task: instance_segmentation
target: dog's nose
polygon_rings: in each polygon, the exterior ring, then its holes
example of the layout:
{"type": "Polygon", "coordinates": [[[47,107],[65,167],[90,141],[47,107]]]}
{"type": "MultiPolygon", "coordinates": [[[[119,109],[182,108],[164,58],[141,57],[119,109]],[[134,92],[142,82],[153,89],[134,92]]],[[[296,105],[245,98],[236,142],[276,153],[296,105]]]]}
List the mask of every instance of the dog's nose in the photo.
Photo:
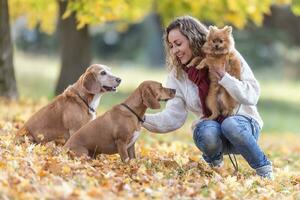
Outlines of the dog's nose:
{"type": "Polygon", "coordinates": [[[171,89],[171,92],[175,94],[176,93],[176,89],[171,89]]]}
{"type": "Polygon", "coordinates": [[[120,83],[121,82],[121,78],[116,78],[116,82],[120,83]]]}

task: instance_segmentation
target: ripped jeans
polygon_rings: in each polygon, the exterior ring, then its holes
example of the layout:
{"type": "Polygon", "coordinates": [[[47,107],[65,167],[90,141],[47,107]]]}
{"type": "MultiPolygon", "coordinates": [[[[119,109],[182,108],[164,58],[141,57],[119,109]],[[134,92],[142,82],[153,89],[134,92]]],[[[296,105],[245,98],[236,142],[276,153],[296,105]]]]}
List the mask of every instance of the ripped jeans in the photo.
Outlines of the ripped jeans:
{"type": "Polygon", "coordinates": [[[212,166],[217,166],[223,162],[223,154],[241,154],[253,169],[255,169],[258,175],[263,176],[268,173],[272,172],[272,163],[267,158],[259,146],[257,142],[260,132],[260,128],[257,122],[253,119],[239,115],[231,116],[226,118],[221,124],[216,121],[210,120],[204,120],[197,124],[193,134],[193,138],[196,145],[203,153],[203,159],[212,166]]]}

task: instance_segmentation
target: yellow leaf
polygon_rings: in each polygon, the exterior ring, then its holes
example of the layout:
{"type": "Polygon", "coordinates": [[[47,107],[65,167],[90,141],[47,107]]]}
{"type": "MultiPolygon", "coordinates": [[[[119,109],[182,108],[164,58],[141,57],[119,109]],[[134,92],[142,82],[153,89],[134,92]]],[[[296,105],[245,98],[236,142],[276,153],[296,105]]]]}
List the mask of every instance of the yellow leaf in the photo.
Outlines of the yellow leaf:
{"type": "Polygon", "coordinates": [[[69,166],[65,165],[62,167],[62,170],[63,174],[69,174],[71,172],[71,168],[69,166]]]}
{"type": "Polygon", "coordinates": [[[40,170],[38,173],[38,176],[43,177],[45,177],[47,174],[48,173],[44,170],[40,170]]]}
{"type": "Polygon", "coordinates": [[[6,163],[5,163],[1,161],[0,162],[0,169],[2,169],[6,167],[6,163]]]}

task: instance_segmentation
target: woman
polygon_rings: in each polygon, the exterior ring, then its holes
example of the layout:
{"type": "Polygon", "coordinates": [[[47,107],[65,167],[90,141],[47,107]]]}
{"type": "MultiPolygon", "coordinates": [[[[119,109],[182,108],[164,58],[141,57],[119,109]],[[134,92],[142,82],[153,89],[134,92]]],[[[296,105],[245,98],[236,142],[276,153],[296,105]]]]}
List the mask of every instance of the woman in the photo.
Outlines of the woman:
{"type": "Polygon", "coordinates": [[[262,177],[273,178],[272,167],[272,163],[266,157],[258,145],[257,141],[263,122],[257,110],[256,105],[258,101],[260,90],[259,85],[247,63],[238,52],[242,65],[242,79],[238,80],[222,70],[209,72],[215,74],[219,79],[219,84],[225,88],[239,103],[238,107],[235,111],[235,115],[226,117],[219,116],[217,120],[208,120],[202,119],[209,115],[209,111],[205,104],[205,100],[209,87],[208,70],[204,69],[198,70],[193,67],[186,67],[192,59],[202,57],[201,47],[205,42],[208,29],[196,19],[189,16],[184,16],[176,19],[166,28],[164,38],[169,72],[166,85],[168,87],[176,89],[176,96],[173,100],[168,101],[165,108],[162,112],[154,114],[146,114],[143,126],[150,131],[154,132],[163,133],[173,131],[181,127],[186,120],[188,111],[194,112],[200,119],[193,123],[193,138],[196,145],[203,153],[203,158],[212,168],[220,168],[223,164],[223,155],[231,153],[242,155],[253,169],[255,169],[257,174],[262,177]]]}

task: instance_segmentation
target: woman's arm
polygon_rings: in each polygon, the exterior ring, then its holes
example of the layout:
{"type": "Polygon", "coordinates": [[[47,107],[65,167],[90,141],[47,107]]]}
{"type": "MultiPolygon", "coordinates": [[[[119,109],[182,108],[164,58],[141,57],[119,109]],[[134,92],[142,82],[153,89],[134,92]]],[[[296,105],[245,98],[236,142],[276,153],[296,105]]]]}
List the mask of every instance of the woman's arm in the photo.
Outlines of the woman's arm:
{"type": "Polygon", "coordinates": [[[258,82],[254,76],[254,75],[247,63],[241,55],[236,51],[237,54],[240,59],[242,67],[241,76],[241,81],[227,73],[225,73],[225,74],[219,82],[219,84],[223,86],[233,98],[239,102],[239,103],[247,105],[256,105],[258,101],[260,93],[260,87],[258,82]]]}
{"type": "Polygon", "coordinates": [[[143,123],[143,127],[152,132],[163,133],[169,132],[175,130],[179,128],[183,125],[186,120],[188,112],[185,103],[182,92],[179,88],[177,84],[179,84],[172,75],[169,75],[167,80],[166,87],[176,89],[176,94],[174,98],[168,101],[164,110],[158,113],[152,114],[146,114],[145,117],[145,122],[143,123]]]}

